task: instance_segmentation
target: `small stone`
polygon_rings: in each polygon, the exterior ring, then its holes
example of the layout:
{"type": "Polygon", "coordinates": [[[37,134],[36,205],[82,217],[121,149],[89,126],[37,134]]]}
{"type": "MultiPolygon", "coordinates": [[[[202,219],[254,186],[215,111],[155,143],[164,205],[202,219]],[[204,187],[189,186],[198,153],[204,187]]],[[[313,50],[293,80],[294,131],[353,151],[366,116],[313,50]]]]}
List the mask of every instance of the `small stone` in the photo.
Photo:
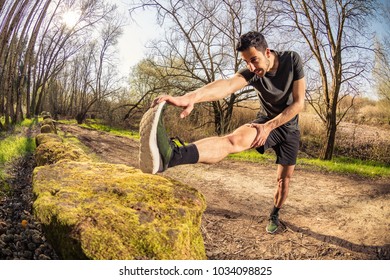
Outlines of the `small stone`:
{"type": "Polygon", "coordinates": [[[13,234],[8,234],[4,236],[3,239],[4,242],[9,243],[13,241],[14,239],[14,238],[13,234]]]}
{"type": "Polygon", "coordinates": [[[21,251],[23,248],[23,246],[21,242],[19,241],[18,240],[15,244],[16,250],[21,251]]]}
{"type": "Polygon", "coordinates": [[[24,251],[23,254],[23,258],[28,259],[32,259],[33,257],[33,253],[30,251],[24,251]]]}
{"type": "Polygon", "coordinates": [[[12,256],[13,253],[12,252],[10,249],[2,249],[2,254],[6,256],[12,256]]]}
{"type": "Polygon", "coordinates": [[[38,235],[41,233],[36,229],[31,229],[30,232],[31,235],[38,235]]]}
{"type": "Polygon", "coordinates": [[[17,234],[14,235],[14,240],[15,242],[19,241],[23,240],[22,239],[21,235],[17,234]]]}
{"type": "Polygon", "coordinates": [[[16,247],[14,243],[10,242],[9,244],[8,242],[8,246],[11,251],[16,251],[16,247]]]}
{"type": "Polygon", "coordinates": [[[43,250],[42,246],[43,245],[40,246],[36,249],[34,253],[36,254],[34,255],[41,255],[39,254],[43,253],[44,248],[43,250]]]}
{"type": "Polygon", "coordinates": [[[9,229],[8,229],[6,233],[8,234],[12,234],[12,235],[16,233],[16,232],[15,228],[11,228],[9,229]]]}
{"type": "Polygon", "coordinates": [[[7,230],[6,227],[7,226],[4,226],[0,225],[0,235],[5,234],[7,230]]]}
{"type": "Polygon", "coordinates": [[[38,257],[39,260],[50,260],[51,258],[43,254],[40,254],[38,257]]]}
{"type": "Polygon", "coordinates": [[[40,235],[38,234],[34,234],[32,237],[32,242],[34,242],[36,244],[40,244],[42,243],[42,239],[40,235]]]}
{"type": "Polygon", "coordinates": [[[29,229],[36,229],[35,223],[29,223],[28,226],[29,229]]]}
{"type": "Polygon", "coordinates": [[[37,247],[36,244],[35,244],[31,242],[30,243],[29,242],[27,246],[29,250],[34,251],[36,248],[37,247]]]}

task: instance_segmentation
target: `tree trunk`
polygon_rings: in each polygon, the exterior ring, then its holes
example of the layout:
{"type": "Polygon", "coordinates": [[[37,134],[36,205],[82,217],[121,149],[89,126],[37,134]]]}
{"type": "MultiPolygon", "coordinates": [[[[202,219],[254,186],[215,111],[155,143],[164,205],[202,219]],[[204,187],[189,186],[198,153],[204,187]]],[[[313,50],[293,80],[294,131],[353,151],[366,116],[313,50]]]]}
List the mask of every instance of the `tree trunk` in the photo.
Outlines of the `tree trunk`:
{"type": "Polygon", "coordinates": [[[336,136],[337,127],[336,118],[336,113],[330,113],[327,118],[326,129],[326,136],[324,144],[320,154],[320,158],[323,160],[331,160],[333,156],[334,149],[336,136]]]}
{"type": "Polygon", "coordinates": [[[235,94],[231,94],[229,101],[227,103],[227,107],[225,113],[225,122],[224,133],[230,132],[231,128],[231,122],[233,114],[234,106],[234,105],[236,102],[236,98],[237,98],[235,94]]]}
{"type": "Polygon", "coordinates": [[[18,10],[15,14],[15,12],[20,4],[20,2],[19,1],[15,1],[7,16],[3,20],[0,31],[0,58],[2,57],[11,36],[10,35],[18,22],[15,19],[16,15],[18,12],[18,10]]]}
{"type": "Polygon", "coordinates": [[[77,114],[75,118],[78,124],[82,124],[84,122],[85,118],[85,113],[81,112],[77,114]]]}
{"type": "MultiPolygon", "coordinates": [[[[0,11],[3,9],[4,5],[6,0],[0,0],[0,11]]],[[[1,14],[2,13],[0,13],[0,14],[1,14]]]]}
{"type": "Polygon", "coordinates": [[[3,91],[0,95],[0,116],[3,116],[5,113],[5,96],[3,91]]]}
{"type": "MultiPolygon", "coordinates": [[[[26,117],[29,118],[31,117],[30,110],[30,86],[31,64],[33,64],[33,49],[35,45],[35,41],[29,40],[28,32],[32,26],[33,20],[38,12],[38,9],[41,2],[37,1],[31,9],[27,17],[20,37],[19,44],[20,51],[22,52],[22,43],[29,41],[28,46],[25,52],[25,55],[22,67],[20,73],[20,78],[17,89],[18,93],[22,97],[24,92],[26,96],[25,101],[26,99],[26,117]]],[[[31,36],[36,38],[37,34],[34,34],[31,36]]]]}
{"type": "Polygon", "coordinates": [[[16,96],[16,122],[18,123],[24,120],[23,110],[22,109],[23,93],[21,89],[17,89],[16,96]]]}
{"type": "MultiPolygon", "coordinates": [[[[34,55],[34,48],[36,44],[39,32],[41,28],[42,24],[47,12],[49,6],[52,0],[46,0],[42,9],[34,26],[31,38],[30,38],[27,49],[25,62],[27,67],[27,72],[29,83],[31,83],[31,73],[34,77],[32,79],[35,83],[37,75],[37,70],[32,71],[33,67],[37,65],[38,61],[34,55]]],[[[33,113],[34,115],[38,115],[36,112],[36,100],[37,100],[36,96],[38,88],[34,83],[34,88],[37,87],[34,90],[33,88],[32,97],[30,91],[30,85],[28,85],[28,90],[27,92],[28,98],[31,103],[27,103],[29,114],[33,113]]],[[[45,33],[48,30],[46,29],[45,33]]],[[[58,8],[58,4],[56,8],[58,8]]],[[[36,7],[39,8],[40,6],[36,7]]],[[[42,35],[45,36],[45,34],[42,35]]]]}
{"type": "Polygon", "coordinates": [[[222,122],[223,116],[220,104],[220,101],[214,101],[212,103],[214,115],[214,129],[217,135],[222,135],[222,122]]]}
{"type": "Polygon", "coordinates": [[[27,73],[26,88],[26,116],[27,118],[31,118],[31,109],[30,105],[31,99],[31,88],[30,90],[31,82],[31,73],[30,68],[27,73]]]}
{"type": "Polygon", "coordinates": [[[231,122],[235,101],[236,97],[233,93],[230,97],[229,101],[216,101],[212,102],[213,109],[214,115],[214,120],[215,132],[219,135],[223,135],[229,132],[230,132],[231,126],[231,122]]]}

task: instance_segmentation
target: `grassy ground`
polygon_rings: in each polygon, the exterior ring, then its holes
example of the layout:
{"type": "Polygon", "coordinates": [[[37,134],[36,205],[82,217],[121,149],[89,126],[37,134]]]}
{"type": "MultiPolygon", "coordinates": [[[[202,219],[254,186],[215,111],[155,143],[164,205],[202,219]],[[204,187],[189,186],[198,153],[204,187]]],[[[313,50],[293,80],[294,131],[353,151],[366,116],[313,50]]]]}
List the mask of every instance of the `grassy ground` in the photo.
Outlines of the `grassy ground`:
{"type": "MultiPolygon", "coordinates": [[[[333,172],[341,174],[352,174],[364,177],[375,178],[381,177],[386,178],[390,178],[390,167],[384,164],[376,162],[370,161],[363,161],[358,159],[354,159],[343,157],[335,157],[330,161],[326,161],[318,159],[310,158],[299,158],[298,156],[297,166],[300,166],[304,168],[314,168],[319,169],[324,171],[333,172]]],[[[275,155],[273,154],[267,153],[263,155],[254,150],[251,150],[231,155],[228,157],[237,160],[242,160],[260,163],[269,163],[270,161],[275,162],[275,155]]]]}
{"type": "Polygon", "coordinates": [[[9,164],[13,161],[18,158],[34,152],[35,148],[35,142],[33,137],[29,136],[28,130],[33,128],[37,124],[38,120],[26,120],[21,123],[15,126],[8,132],[4,132],[0,133],[0,197],[2,193],[9,191],[6,181],[9,176],[6,169],[9,164]]]}
{"type": "MultiPolygon", "coordinates": [[[[111,127],[107,125],[100,123],[99,120],[87,120],[86,123],[80,125],[80,126],[85,128],[92,129],[100,131],[108,132],[114,135],[126,137],[137,140],[138,142],[139,138],[139,133],[134,131],[124,129],[120,128],[111,127]]],[[[74,120],[61,120],[61,123],[68,124],[76,124],[78,123],[74,120]]]]}

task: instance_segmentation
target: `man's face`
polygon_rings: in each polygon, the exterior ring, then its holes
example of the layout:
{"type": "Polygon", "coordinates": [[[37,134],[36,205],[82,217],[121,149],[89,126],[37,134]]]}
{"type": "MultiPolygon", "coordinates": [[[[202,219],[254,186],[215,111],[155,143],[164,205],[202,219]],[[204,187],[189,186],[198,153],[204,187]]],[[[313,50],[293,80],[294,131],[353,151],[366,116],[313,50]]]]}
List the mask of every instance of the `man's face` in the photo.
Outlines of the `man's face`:
{"type": "Polygon", "coordinates": [[[254,73],[259,77],[263,77],[268,70],[269,70],[270,62],[267,56],[267,53],[269,57],[269,49],[266,50],[264,54],[256,49],[255,47],[251,47],[241,52],[241,56],[242,58],[246,63],[249,70],[254,73]]]}

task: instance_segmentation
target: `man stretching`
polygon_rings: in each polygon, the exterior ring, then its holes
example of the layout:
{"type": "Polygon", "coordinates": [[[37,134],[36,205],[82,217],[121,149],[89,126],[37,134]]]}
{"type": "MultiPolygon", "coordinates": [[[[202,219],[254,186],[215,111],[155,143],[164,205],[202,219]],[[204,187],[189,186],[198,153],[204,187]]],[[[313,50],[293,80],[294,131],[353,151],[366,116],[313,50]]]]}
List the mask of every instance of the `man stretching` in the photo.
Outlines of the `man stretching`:
{"type": "Polygon", "coordinates": [[[220,161],[230,154],[254,148],[261,153],[272,147],[277,156],[277,186],[274,198],[274,206],[270,214],[269,223],[266,228],[268,233],[274,233],[279,227],[279,211],[286,200],[288,193],[290,180],[293,174],[299,147],[300,133],[298,125],[298,113],[303,109],[306,87],[303,68],[301,59],[297,53],[292,51],[278,52],[270,49],[263,35],[258,32],[248,32],[240,37],[236,47],[247,67],[238,71],[232,78],[217,80],[198,89],[181,96],[161,95],[154,100],[149,111],[143,117],[140,127],[141,140],[140,155],[140,167],[142,171],[153,174],[181,164],[207,163],[215,163],[220,161]],[[257,119],[236,129],[233,133],[225,136],[205,138],[188,145],[178,147],[167,135],[162,118],[163,109],[166,103],[183,108],[180,118],[188,116],[193,109],[195,103],[217,101],[249,85],[254,88],[266,113],[263,117],[260,113],[257,119]]]}

